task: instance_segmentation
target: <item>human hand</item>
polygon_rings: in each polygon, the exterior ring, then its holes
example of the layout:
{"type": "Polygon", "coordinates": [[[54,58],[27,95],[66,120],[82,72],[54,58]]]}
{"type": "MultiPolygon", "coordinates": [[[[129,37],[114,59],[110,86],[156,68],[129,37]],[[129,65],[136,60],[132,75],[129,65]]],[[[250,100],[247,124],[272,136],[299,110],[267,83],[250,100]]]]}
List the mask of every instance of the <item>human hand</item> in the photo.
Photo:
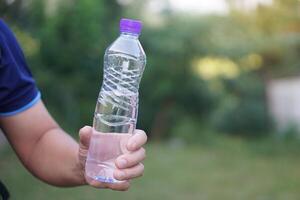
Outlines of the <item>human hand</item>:
{"type": "MultiPolygon", "coordinates": [[[[108,188],[114,190],[124,191],[129,189],[130,185],[130,180],[138,177],[142,176],[144,171],[144,166],[141,162],[145,159],[146,153],[145,155],[145,150],[142,146],[146,143],[147,137],[144,131],[140,130],[135,130],[134,134],[130,137],[126,145],[128,152],[118,157],[115,162],[116,168],[114,172],[114,178],[123,182],[118,183],[105,183],[94,180],[92,180],[86,176],[85,177],[86,182],[90,185],[94,187],[101,188],[108,188]]],[[[79,164],[83,174],[85,174],[85,165],[90,141],[93,129],[88,126],[84,126],[79,132],[80,139],[79,156],[79,164]]]]}

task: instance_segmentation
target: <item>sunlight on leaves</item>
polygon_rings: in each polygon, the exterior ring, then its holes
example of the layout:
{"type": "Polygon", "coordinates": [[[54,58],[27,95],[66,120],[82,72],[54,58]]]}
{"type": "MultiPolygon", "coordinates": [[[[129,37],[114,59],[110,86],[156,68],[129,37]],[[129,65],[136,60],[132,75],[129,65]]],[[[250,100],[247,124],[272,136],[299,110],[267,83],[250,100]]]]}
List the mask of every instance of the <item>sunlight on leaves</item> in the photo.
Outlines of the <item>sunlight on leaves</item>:
{"type": "Polygon", "coordinates": [[[227,58],[210,57],[207,57],[194,61],[193,66],[194,71],[201,77],[207,80],[219,77],[234,78],[239,75],[240,71],[237,64],[231,60],[227,58]]]}
{"type": "Polygon", "coordinates": [[[244,69],[249,70],[255,70],[261,68],[263,63],[263,59],[262,59],[261,55],[257,54],[250,54],[244,57],[240,60],[240,64],[244,69]]]}
{"type": "Polygon", "coordinates": [[[39,52],[40,48],[40,44],[38,40],[32,37],[32,36],[16,27],[13,27],[13,30],[16,36],[21,44],[22,47],[25,55],[27,56],[25,57],[31,57],[35,55],[39,52]]]}

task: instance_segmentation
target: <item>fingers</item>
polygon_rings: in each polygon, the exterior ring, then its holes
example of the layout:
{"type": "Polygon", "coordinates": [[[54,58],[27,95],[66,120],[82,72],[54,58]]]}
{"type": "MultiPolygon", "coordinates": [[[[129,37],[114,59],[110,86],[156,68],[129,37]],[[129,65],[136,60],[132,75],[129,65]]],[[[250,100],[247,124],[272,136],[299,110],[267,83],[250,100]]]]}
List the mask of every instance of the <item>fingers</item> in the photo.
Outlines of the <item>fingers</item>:
{"type": "Polygon", "coordinates": [[[122,169],[132,167],[138,164],[144,160],[146,156],[146,152],[144,148],[141,148],[136,151],[132,152],[119,156],[116,160],[116,164],[117,168],[122,169]]]}
{"type": "Polygon", "coordinates": [[[121,183],[119,183],[111,184],[107,187],[113,190],[122,191],[127,191],[129,189],[130,185],[129,181],[125,181],[121,183]]]}
{"type": "MultiPolygon", "coordinates": [[[[141,147],[147,142],[147,136],[144,131],[140,130],[136,130],[133,136],[131,136],[127,142],[125,142],[126,149],[126,153],[122,155],[117,158],[115,164],[117,168],[114,172],[114,178],[121,181],[117,183],[108,183],[100,182],[96,180],[91,180],[86,177],[87,182],[92,186],[98,188],[108,188],[113,190],[124,191],[128,190],[130,186],[129,180],[138,177],[142,176],[144,172],[144,166],[141,162],[145,159],[146,156],[145,149],[141,147]]],[[[91,136],[93,131],[92,127],[87,126],[83,128],[79,131],[80,139],[80,150],[88,151],[89,144],[91,136]]]]}
{"type": "Polygon", "coordinates": [[[114,173],[114,177],[119,180],[127,180],[138,177],[143,175],[144,170],[144,166],[141,162],[145,159],[146,156],[145,149],[141,147],[146,143],[147,139],[147,136],[145,132],[141,130],[136,130],[133,136],[129,139],[127,144],[127,148],[130,152],[121,156],[117,158],[116,163],[117,168],[114,173]]]}
{"type": "Polygon", "coordinates": [[[136,129],[134,134],[128,141],[127,145],[127,149],[130,151],[134,151],[139,149],[140,148],[145,144],[147,140],[147,136],[145,132],[141,130],[136,129]]]}
{"type": "Polygon", "coordinates": [[[118,180],[128,180],[130,179],[139,177],[143,175],[144,171],[144,165],[142,163],[138,163],[140,164],[134,166],[130,168],[119,170],[121,169],[116,169],[114,172],[114,177],[118,180]]]}
{"type": "Polygon", "coordinates": [[[89,184],[94,187],[97,188],[109,189],[113,190],[122,191],[126,191],[128,190],[130,186],[130,182],[128,181],[123,181],[119,183],[108,183],[100,182],[95,180],[91,180],[90,182],[89,180],[89,184]]]}

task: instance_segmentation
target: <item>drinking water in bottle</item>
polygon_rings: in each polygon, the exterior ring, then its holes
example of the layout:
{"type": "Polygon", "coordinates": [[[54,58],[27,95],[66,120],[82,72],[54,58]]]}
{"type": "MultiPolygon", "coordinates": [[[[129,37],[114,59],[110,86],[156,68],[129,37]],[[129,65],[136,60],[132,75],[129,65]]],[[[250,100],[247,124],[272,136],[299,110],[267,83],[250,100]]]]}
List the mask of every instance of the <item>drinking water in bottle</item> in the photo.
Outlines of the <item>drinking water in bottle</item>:
{"type": "Polygon", "coordinates": [[[127,153],[126,147],[127,141],[134,131],[136,127],[137,116],[138,112],[138,93],[139,85],[146,63],[146,56],[138,38],[141,32],[142,24],[140,21],[128,19],[121,19],[120,24],[120,35],[107,49],[104,56],[104,73],[102,86],[99,95],[94,115],[93,127],[93,131],[88,152],[85,170],[88,177],[101,182],[115,183],[119,181],[113,178],[113,172],[115,168],[115,159],[122,154],[127,153]]]}

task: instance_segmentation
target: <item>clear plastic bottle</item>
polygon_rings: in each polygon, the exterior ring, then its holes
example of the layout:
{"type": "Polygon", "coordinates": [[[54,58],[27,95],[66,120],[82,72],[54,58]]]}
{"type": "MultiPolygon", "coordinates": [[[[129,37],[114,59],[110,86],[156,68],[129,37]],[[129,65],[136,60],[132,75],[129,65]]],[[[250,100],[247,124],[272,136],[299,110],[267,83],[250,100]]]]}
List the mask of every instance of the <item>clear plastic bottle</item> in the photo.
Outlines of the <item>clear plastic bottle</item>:
{"type": "Polygon", "coordinates": [[[85,168],[87,177],[102,182],[114,183],[118,182],[113,176],[113,172],[115,168],[115,158],[127,152],[126,145],[127,141],[134,131],[136,127],[136,123],[138,110],[138,93],[139,85],[146,63],[146,56],[138,38],[141,32],[142,24],[140,21],[128,19],[121,19],[120,24],[120,35],[107,49],[104,56],[104,75],[101,89],[95,111],[93,125],[93,134],[91,139],[85,168]]]}

